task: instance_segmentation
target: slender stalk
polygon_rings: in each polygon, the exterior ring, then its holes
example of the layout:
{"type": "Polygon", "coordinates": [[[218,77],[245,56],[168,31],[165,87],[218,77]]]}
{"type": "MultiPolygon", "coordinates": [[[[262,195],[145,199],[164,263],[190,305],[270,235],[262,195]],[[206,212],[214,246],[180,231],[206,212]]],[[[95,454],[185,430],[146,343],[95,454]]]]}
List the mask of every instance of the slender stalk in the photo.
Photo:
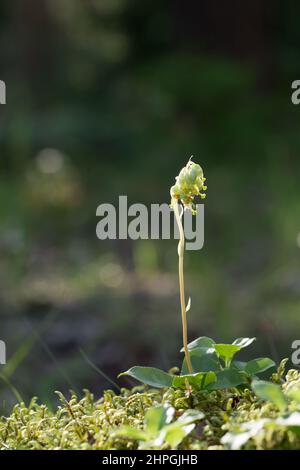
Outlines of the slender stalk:
{"type": "Polygon", "coordinates": [[[181,219],[181,215],[179,213],[179,207],[178,202],[176,198],[172,198],[172,205],[175,215],[179,230],[180,238],[178,246],[178,252],[179,262],[178,266],[179,276],[180,298],[181,307],[182,325],[183,343],[186,361],[189,373],[192,374],[193,370],[191,362],[190,355],[188,348],[187,322],[186,313],[185,293],[184,280],[184,259],[185,237],[181,219]]]}

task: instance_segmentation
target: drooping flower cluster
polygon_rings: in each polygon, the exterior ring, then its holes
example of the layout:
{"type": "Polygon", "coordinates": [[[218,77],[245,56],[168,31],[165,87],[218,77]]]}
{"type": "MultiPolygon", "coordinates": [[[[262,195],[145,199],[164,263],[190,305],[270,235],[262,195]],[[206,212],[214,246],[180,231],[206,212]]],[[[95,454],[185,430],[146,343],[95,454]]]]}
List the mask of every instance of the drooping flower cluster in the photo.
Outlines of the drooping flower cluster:
{"type": "Polygon", "coordinates": [[[204,192],[207,188],[204,183],[206,179],[203,174],[203,171],[200,165],[195,163],[190,159],[185,167],[181,170],[179,174],[176,178],[176,182],[174,186],[172,186],[170,191],[171,197],[181,201],[184,207],[191,210],[194,215],[196,212],[196,206],[194,203],[194,197],[199,196],[203,199],[207,196],[204,192]]]}

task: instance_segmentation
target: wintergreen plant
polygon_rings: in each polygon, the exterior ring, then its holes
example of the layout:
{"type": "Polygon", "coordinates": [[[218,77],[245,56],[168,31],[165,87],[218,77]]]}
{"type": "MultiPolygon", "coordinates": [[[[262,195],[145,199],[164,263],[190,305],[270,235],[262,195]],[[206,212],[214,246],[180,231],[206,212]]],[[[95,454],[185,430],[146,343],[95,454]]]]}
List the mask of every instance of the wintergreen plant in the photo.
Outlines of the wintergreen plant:
{"type": "Polygon", "coordinates": [[[231,344],[216,343],[213,339],[203,336],[188,344],[187,321],[187,312],[190,307],[190,298],[186,305],[184,278],[184,264],[185,236],[182,221],[183,210],[191,210],[194,215],[197,207],[194,202],[195,196],[205,197],[205,180],[201,166],[195,163],[190,159],[187,164],[180,172],[176,179],[175,185],[171,187],[171,206],[174,211],[179,230],[180,238],[178,245],[178,267],[182,326],[183,346],[184,358],[180,374],[168,373],[157,368],[134,366],[119,376],[126,375],[152,387],[161,388],[173,388],[197,391],[202,390],[216,390],[239,387],[240,389],[250,385],[252,378],[274,366],[274,362],[268,358],[260,358],[247,362],[235,361],[234,357],[242,349],[252,344],[255,338],[238,338],[231,344]]]}
{"type": "MultiPolygon", "coordinates": [[[[300,449],[300,371],[290,370],[285,377],[286,359],[282,361],[277,369],[271,376],[270,381],[260,380],[259,375],[275,367],[275,362],[266,357],[258,358],[245,362],[236,359],[236,355],[254,342],[255,338],[238,338],[230,344],[218,343],[205,335],[188,343],[186,314],[190,307],[190,300],[185,303],[184,274],[185,237],[181,218],[185,209],[196,213],[195,196],[205,197],[205,180],[201,167],[190,160],[177,176],[175,185],[171,189],[171,206],[174,211],[180,234],[178,249],[179,262],[178,266],[183,339],[183,346],[181,350],[184,354],[181,370],[174,368],[167,372],[156,368],[135,366],[122,374],[133,378],[145,384],[129,390],[121,388],[118,395],[107,389],[100,400],[95,401],[91,392],[85,391],[85,395],[80,401],[73,392],[69,401],[58,391],[61,404],[54,413],[44,405],[39,405],[34,397],[27,407],[12,387],[19,402],[8,417],[0,417],[0,449],[119,449],[211,449],[300,449]]],[[[2,377],[9,386],[9,380],[2,377]]]]}
{"type": "Polygon", "coordinates": [[[190,159],[185,167],[180,172],[176,179],[175,185],[171,187],[170,191],[171,199],[171,207],[174,211],[175,216],[179,230],[180,238],[178,245],[178,252],[179,262],[178,266],[179,276],[180,298],[182,323],[183,345],[189,373],[192,374],[193,372],[188,346],[187,320],[186,315],[190,307],[190,302],[186,305],[185,295],[184,272],[184,263],[185,237],[182,222],[183,210],[191,210],[193,214],[196,214],[196,206],[194,202],[194,198],[199,195],[202,199],[206,196],[204,192],[207,188],[204,184],[205,180],[201,166],[195,163],[190,159]]]}
{"type": "Polygon", "coordinates": [[[251,381],[260,374],[265,372],[270,369],[275,367],[274,361],[269,358],[265,357],[253,359],[247,362],[235,360],[236,354],[246,347],[250,346],[254,342],[255,338],[239,338],[235,340],[230,344],[216,343],[213,339],[204,336],[198,338],[187,345],[190,359],[193,370],[192,375],[189,370],[186,356],[182,364],[181,370],[179,375],[166,372],[156,368],[135,366],[120,375],[124,375],[129,376],[145,384],[158,388],[166,388],[171,387],[179,389],[188,389],[196,391],[203,390],[220,390],[228,388],[237,388],[241,390],[251,385],[251,381]]]}

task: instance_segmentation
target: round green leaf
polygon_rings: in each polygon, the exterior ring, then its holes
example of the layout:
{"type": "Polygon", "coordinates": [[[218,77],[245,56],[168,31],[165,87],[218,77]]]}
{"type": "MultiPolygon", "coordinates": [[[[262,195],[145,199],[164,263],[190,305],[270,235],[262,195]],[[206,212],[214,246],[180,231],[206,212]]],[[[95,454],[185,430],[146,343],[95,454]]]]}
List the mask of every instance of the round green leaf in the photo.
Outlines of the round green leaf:
{"type": "Polygon", "coordinates": [[[236,387],[237,386],[242,384],[245,383],[245,374],[235,369],[225,369],[219,372],[216,372],[216,382],[214,382],[208,385],[207,389],[212,390],[217,390],[236,387]]]}
{"type": "Polygon", "coordinates": [[[251,360],[247,363],[244,370],[250,375],[255,375],[263,372],[269,369],[270,368],[275,366],[275,365],[274,361],[269,358],[259,358],[251,360]]]}
{"type": "Polygon", "coordinates": [[[174,415],[175,409],[170,406],[164,406],[160,405],[160,406],[153,407],[148,409],[145,415],[145,426],[146,430],[149,435],[154,436],[161,430],[163,426],[171,422],[174,415]]]}

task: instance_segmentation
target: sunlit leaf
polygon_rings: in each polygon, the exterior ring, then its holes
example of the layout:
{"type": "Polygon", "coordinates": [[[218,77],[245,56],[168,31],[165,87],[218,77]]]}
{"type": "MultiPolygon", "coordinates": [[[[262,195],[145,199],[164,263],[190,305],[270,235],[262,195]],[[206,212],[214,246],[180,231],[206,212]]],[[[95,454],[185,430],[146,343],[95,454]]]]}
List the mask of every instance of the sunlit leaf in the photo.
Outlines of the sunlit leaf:
{"type": "Polygon", "coordinates": [[[169,406],[159,406],[148,409],[145,415],[145,427],[148,434],[153,436],[157,434],[161,430],[164,425],[169,424],[172,420],[175,411],[173,407],[169,406]]]}
{"type": "Polygon", "coordinates": [[[287,404],[287,400],[280,387],[280,386],[270,382],[258,380],[252,380],[252,388],[255,394],[260,398],[264,400],[269,401],[273,403],[282,411],[286,408],[287,404]]]}
{"type": "Polygon", "coordinates": [[[240,337],[242,338],[236,338],[238,339],[234,340],[232,344],[240,347],[240,349],[247,347],[253,343],[256,339],[255,337],[251,338],[246,338],[240,337]]]}
{"type": "Polygon", "coordinates": [[[230,364],[233,358],[237,352],[241,349],[240,346],[231,344],[215,344],[214,347],[217,354],[224,362],[227,368],[230,364]]]}
{"type": "Polygon", "coordinates": [[[185,411],[177,420],[164,428],[163,432],[165,433],[164,440],[169,443],[172,448],[176,447],[182,442],[183,438],[187,436],[195,427],[194,421],[200,420],[204,418],[204,414],[200,411],[192,409],[185,411]]]}
{"type": "Polygon", "coordinates": [[[293,387],[287,391],[287,394],[289,398],[299,403],[300,405],[300,389],[296,387],[293,387]]]}
{"type": "MultiPolygon", "coordinates": [[[[212,348],[215,343],[214,340],[208,337],[204,336],[200,337],[188,344],[188,350],[191,351],[195,349],[202,349],[203,347],[203,352],[204,354],[207,350],[212,348]]],[[[183,349],[182,347],[181,352],[184,352],[184,348],[183,349]]]]}
{"type": "Polygon", "coordinates": [[[294,412],[287,416],[277,418],[275,422],[276,422],[276,424],[283,426],[296,427],[300,427],[300,412],[294,412]]]}
{"type": "Polygon", "coordinates": [[[172,426],[168,429],[166,429],[164,439],[171,447],[172,448],[176,448],[189,433],[195,428],[195,424],[191,424],[183,426],[178,424],[172,426]]]}
{"type": "Polygon", "coordinates": [[[266,419],[261,419],[261,420],[245,422],[240,425],[240,431],[226,433],[221,439],[221,443],[231,450],[240,450],[250,439],[258,434],[263,430],[264,426],[268,420],[266,419]]]}

